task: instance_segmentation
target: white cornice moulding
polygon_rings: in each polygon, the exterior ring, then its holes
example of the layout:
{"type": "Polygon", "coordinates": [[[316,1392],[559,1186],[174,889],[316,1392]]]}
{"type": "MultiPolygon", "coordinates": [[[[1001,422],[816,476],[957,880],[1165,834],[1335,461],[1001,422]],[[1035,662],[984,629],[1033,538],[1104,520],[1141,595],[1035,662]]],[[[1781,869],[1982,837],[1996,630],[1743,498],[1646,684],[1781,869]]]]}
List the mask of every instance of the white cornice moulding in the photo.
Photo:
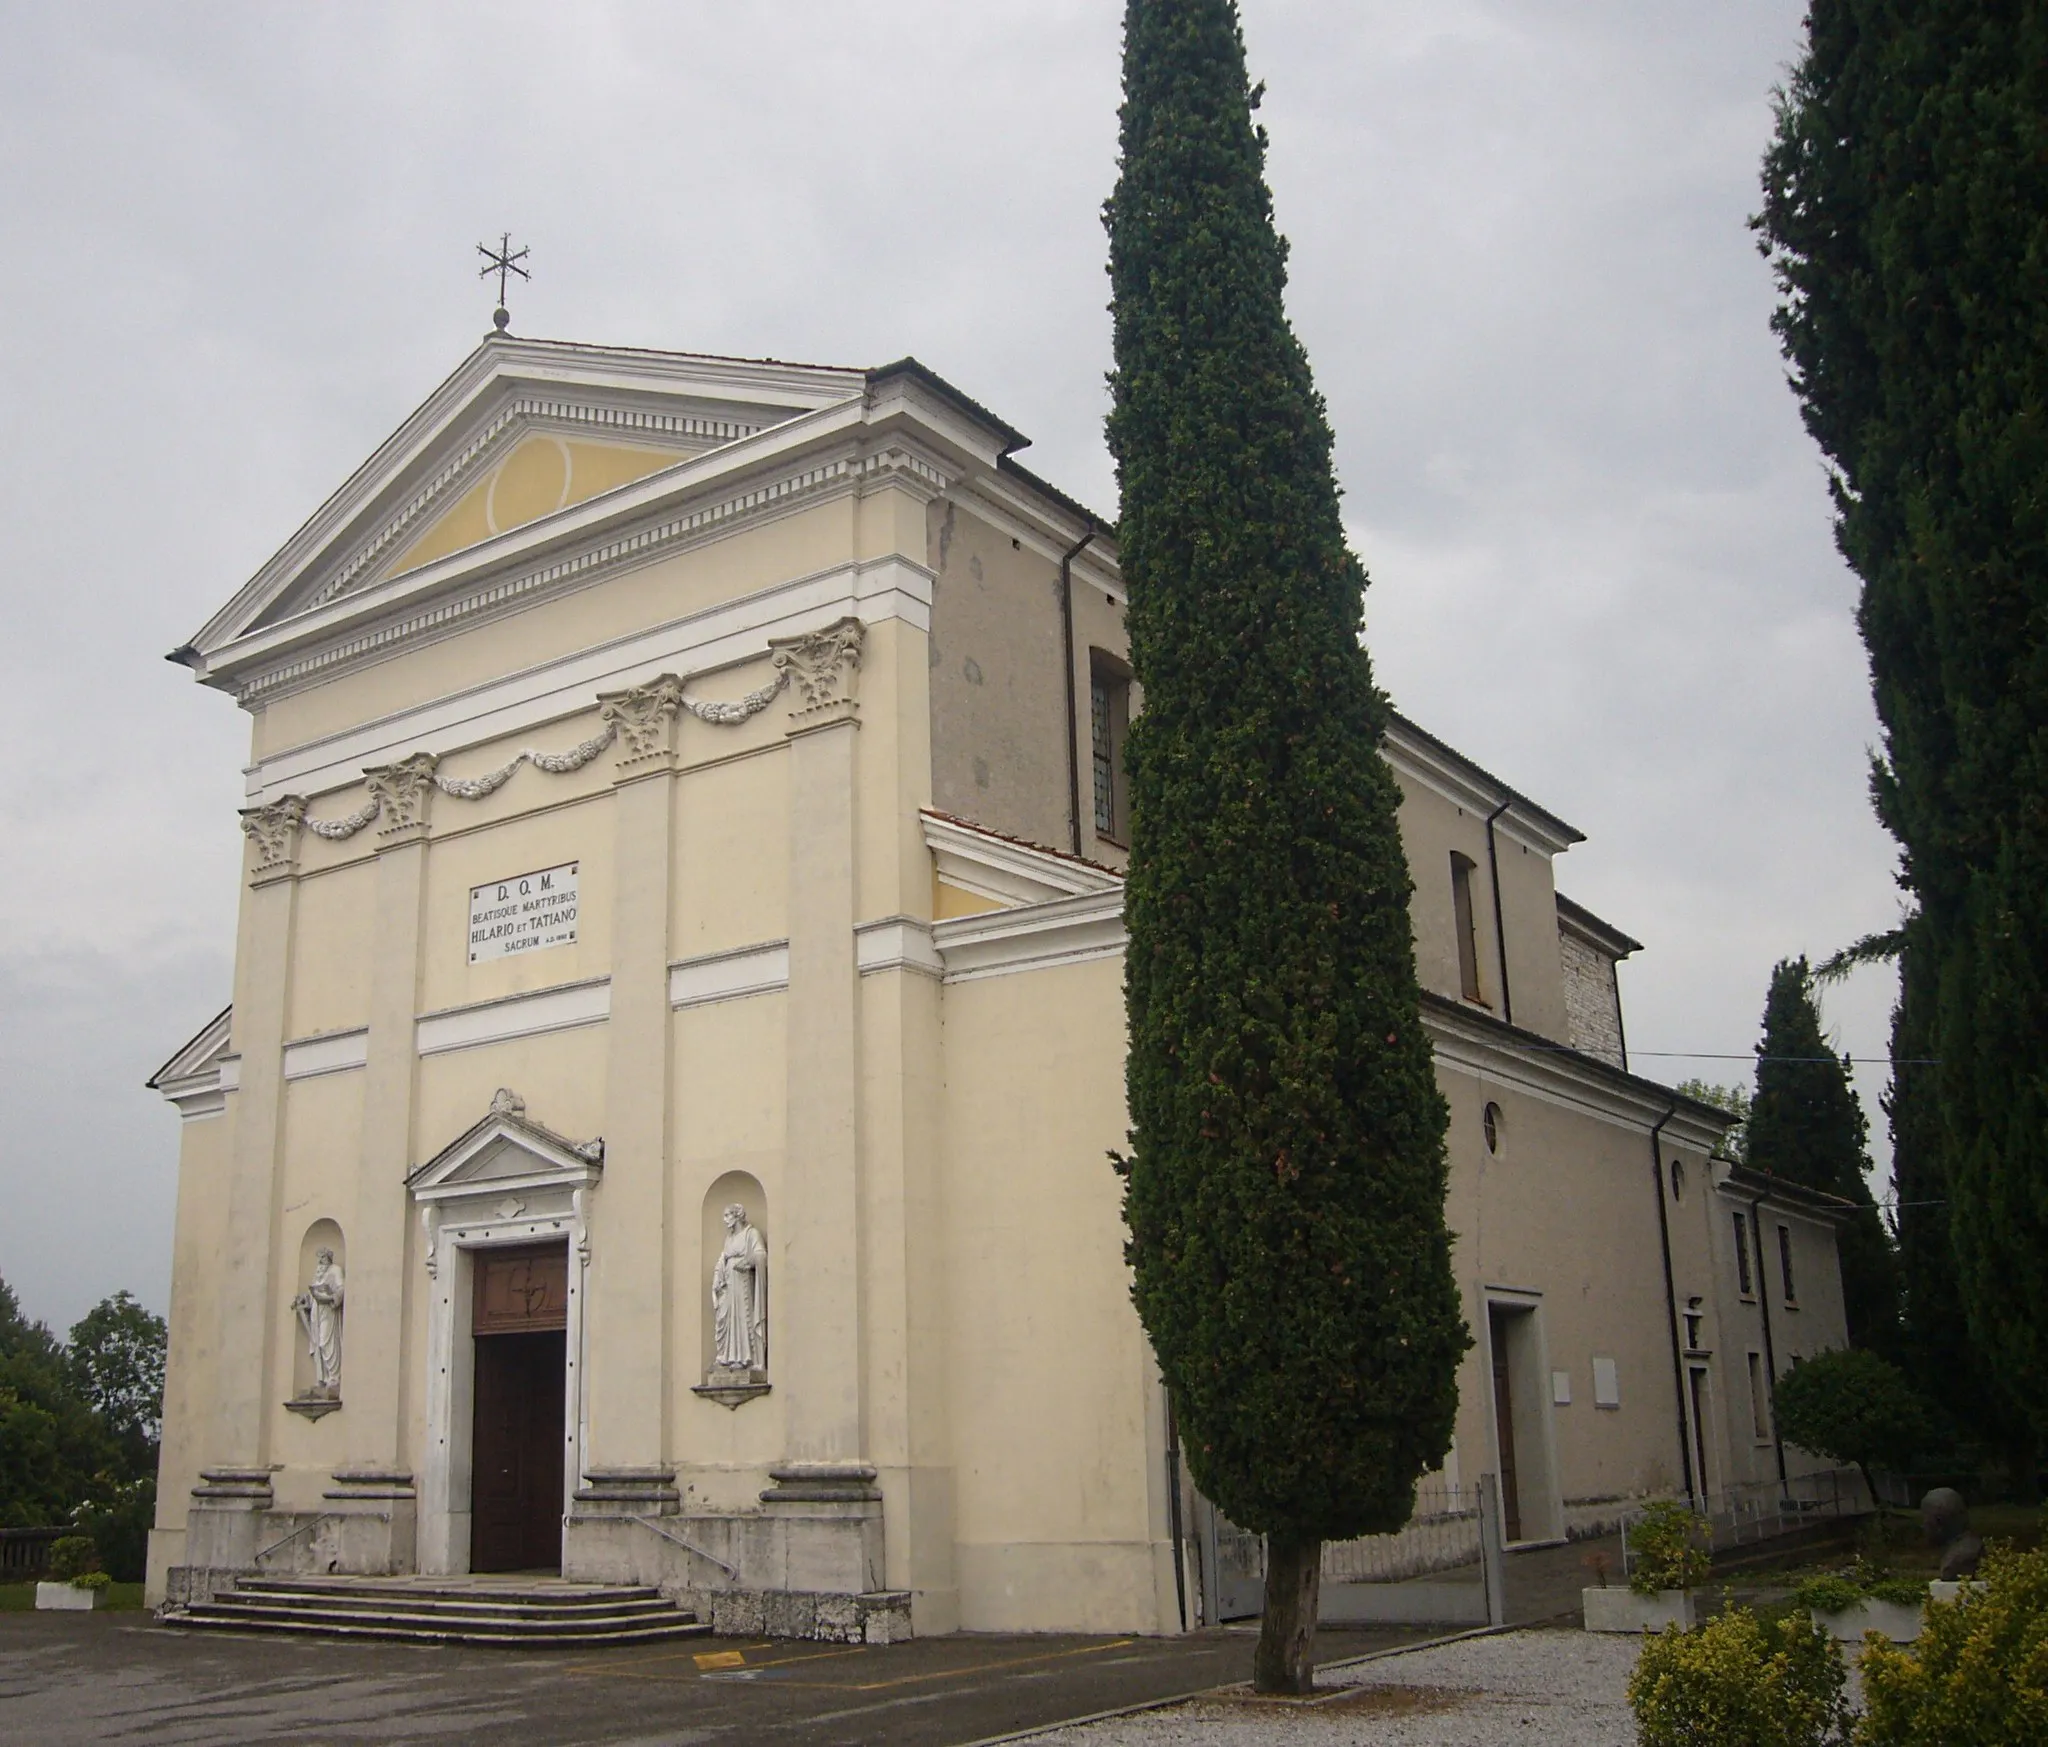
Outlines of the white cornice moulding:
{"type": "Polygon", "coordinates": [[[1094,891],[1008,909],[943,920],[933,926],[933,939],[945,967],[944,981],[949,984],[1076,964],[1120,955],[1124,951],[1123,894],[1120,881],[1115,889],[1094,891]]]}
{"type": "Polygon", "coordinates": [[[1403,721],[1390,721],[1381,749],[1392,769],[1482,819],[1505,801],[1522,803],[1509,809],[1495,825],[1499,835],[1552,858],[1584,839],[1577,830],[1491,779],[1450,748],[1430,744],[1403,721]]]}
{"type": "Polygon", "coordinates": [[[219,1058],[217,1070],[219,1087],[224,1092],[238,1092],[241,1085],[241,1057],[237,1054],[228,1054],[219,1058]]]}
{"type": "Polygon", "coordinates": [[[283,1078],[289,1082],[366,1067],[368,1036],[367,1027],[320,1034],[287,1042],[283,1050],[283,1078]]]}
{"type": "Polygon", "coordinates": [[[896,619],[928,632],[934,579],[927,569],[899,556],[842,565],[751,594],[387,716],[341,733],[278,750],[244,771],[248,806],[262,806],[291,793],[313,798],[361,783],[363,769],[423,750],[448,759],[473,746],[521,735],[594,710],[598,692],[628,689],[674,670],[694,685],[719,670],[768,658],[768,640],[803,636],[851,615],[870,625],[896,619]]]}
{"type": "Polygon", "coordinates": [[[727,537],[744,523],[777,519],[804,507],[871,487],[884,476],[913,483],[928,496],[942,489],[948,478],[898,444],[876,455],[850,448],[788,474],[765,477],[725,500],[674,507],[662,521],[659,509],[626,518],[608,500],[634,487],[593,499],[263,629],[204,654],[200,678],[234,692],[247,707],[404,650],[422,646],[498,617],[589,587],[615,575],[727,537]]]}
{"type": "Polygon", "coordinates": [[[671,1007],[678,1009],[786,990],[789,979],[789,952],[787,940],[759,944],[671,963],[668,989],[671,1007]]]}
{"type": "Polygon", "coordinates": [[[182,1121],[191,1121],[214,1117],[224,1112],[226,1087],[223,1083],[222,1064],[231,1058],[232,1007],[224,1008],[182,1046],[147,1082],[148,1088],[156,1090],[178,1111],[182,1121]]]}
{"type": "MultiPolygon", "coordinates": [[[[948,492],[974,514],[1045,559],[1057,562],[1073,545],[1079,534],[1070,512],[1061,521],[1053,521],[1034,488],[1010,473],[970,474],[948,492]]],[[[1075,580],[1092,585],[1121,607],[1127,604],[1127,594],[1115,557],[1114,538],[1099,533],[1072,561],[1071,573],[1075,580]]]]}
{"type": "MultiPolygon", "coordinates": [[[[1618,1071],[1567,1048],[1517,1047],[1435,1005],[1425,1004],[1422,1015],[1439,1068],[1467,1073],[1549,1103],[1587,1113],[1644,1135],[1671,1106],[1660,1088],[1618,1076],[1618,1071]]],[[[1703,1154],[1710,1154],[1722,1131],[1679,1109],[1662,1130],[1666,1143],[1703,1154]]]]}
{"type": "Polygon", "coordinates": [[[415,1020],[415,1044],[418,1055],[423,1057],[606,1022],[609,1016],[610,979],[599,978],[518,994],[421,1015],[415,1020]]]}
{"type": "Polygon", "coordinates": [[[926,810],[919,817],[926,845],[933,855],[939,878],[948,885],[1005,906],[1027,905],[1079,894],[1122,890],[1123,880],[1115,873],[1077,859],[1010,839],[949,816],[926,810]]]}
{"type": "Polygon", "coordinates": [[[935,978],[943,976],[944,963],[933,943],[932,925],[909,916],[895,916],[858,924],[855,929],[856,961],[860,976],[898,969],[935,978]]]}
{"type": "Polygon", "coordinates": [[[678,403],[706,413],[721,405],[796,418],[836,404],[859,403],[867,383],[865,371],[493,337],[474,350],[308,519],[267,563],[192,639],[202,647],[227,637],[291,592],[348,533],[393,512],[425,483],[435,452],[462,446],[464,432],[488,423],[498,405],[531,388],[561,396],[614,394],[645,410],[678,403]]]}

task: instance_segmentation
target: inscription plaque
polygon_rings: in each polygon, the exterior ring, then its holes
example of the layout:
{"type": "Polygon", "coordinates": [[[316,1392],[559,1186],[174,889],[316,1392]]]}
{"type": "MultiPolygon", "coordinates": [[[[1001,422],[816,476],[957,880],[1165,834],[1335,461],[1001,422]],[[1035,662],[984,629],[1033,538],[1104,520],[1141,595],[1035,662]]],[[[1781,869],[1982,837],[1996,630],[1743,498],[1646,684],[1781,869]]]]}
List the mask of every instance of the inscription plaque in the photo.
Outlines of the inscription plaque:
{"type": "Polygon", "coordinates": [[[571,862],[470,888],[468,962],[472,965],[492,959],[573,943],[577,940],[579,863],[571,862]]]}

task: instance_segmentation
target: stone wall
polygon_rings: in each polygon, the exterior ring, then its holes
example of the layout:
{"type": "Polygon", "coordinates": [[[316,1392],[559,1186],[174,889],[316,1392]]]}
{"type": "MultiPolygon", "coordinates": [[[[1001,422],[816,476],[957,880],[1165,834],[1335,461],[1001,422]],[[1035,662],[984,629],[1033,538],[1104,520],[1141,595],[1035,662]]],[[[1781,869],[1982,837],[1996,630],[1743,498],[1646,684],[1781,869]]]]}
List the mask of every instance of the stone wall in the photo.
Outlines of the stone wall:
{"type": "Polygon", "coordinates": [[[1560,929],[1559,942],[1570,1043],[1576,1049],[1616,1067],[1624,1067],[1619,999],[1613,960],[1571,932],[1560,929]]]}

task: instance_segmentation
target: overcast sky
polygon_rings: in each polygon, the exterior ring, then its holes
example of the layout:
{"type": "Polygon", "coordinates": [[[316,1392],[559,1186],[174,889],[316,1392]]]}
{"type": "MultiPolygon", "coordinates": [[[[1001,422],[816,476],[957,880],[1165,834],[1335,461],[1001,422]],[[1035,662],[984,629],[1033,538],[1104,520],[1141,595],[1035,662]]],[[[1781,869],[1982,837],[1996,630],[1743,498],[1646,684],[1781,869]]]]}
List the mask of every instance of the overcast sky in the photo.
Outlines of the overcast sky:
{"type": "MultiPolygon", "coordinates": [[[[489,321],[472,245],[509,227],[535,271],[511,302],[519,334],[860,365],[913,353],[1036,439],[1025,461],[1109,515],[1116,505],[1101,429],[1110,348],[1099,205],[1113,184],[1120,6],[1107,0],[792,0],[778,4],[65,4],[0,0],[0,569],[8,631],[0,715],[0,1276],[59,1328],[118,1286],[166,1304],[179,1123],[142,1080],[227,1000],[239,866],[243,713],[164,661],[476,343],[489,321]]],[[[1647,943],[1621,973],[1636,1067],[1658,1078],[1748,1078],[1746,1062],[1653,1058],[1651,1051],[1747,1052],[1774,959],[1829,951],[1896,918],[1891,847],[1869,817],[1864,765],[1875,734],[1849,576],[1832,548],[1822,466],[1800,427],[1768,324],[1773,292],[1748,232],[1771,95],[1798,47],[1797,0],[1245,0],[1279,219],[1293,246],[1291,310],[1331,409],[1351,531],[1371,574],[1367,637],[1396,705],[1589,835],[1558,864],[1561,888],[1647,943]]],[[[1827,1001],[1839,1044],[1881,1056],[1892,985],[1868,971],[1827,1001]]],[[[1881,1140],[1880,1067],[1859,1080],[1881,1140]]]]}

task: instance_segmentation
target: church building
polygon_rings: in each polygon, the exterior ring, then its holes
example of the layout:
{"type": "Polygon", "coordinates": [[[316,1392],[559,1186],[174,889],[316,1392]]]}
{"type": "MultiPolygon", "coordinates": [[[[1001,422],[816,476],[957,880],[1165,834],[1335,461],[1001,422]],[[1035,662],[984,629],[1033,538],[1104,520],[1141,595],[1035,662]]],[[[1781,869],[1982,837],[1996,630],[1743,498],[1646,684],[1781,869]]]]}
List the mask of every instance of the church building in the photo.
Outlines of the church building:
{"type": "MultiPolygon", "coordinates": [[[[920,364],[829,368],[519,339],[489,337],[174,657],[251,716],[233,1001],[151,1081],[183,1118],[153,1600],[199,1601],[257,1573],[546,1573],[659,1586],[725,1627],[873,1641],[960,1629],[1159,1632],[1181,1629],[1191,1511],[1160,1380],[1130,1300],[1112,1149],[1125,1141],[1121,737],[1143,702],[1128,663],[1114,528],[1016,462],[1023,436],[920,364]]],[[[1397,718],[1383,750],[1400,781],[1424,1008],[1449,1109],[1454,1262],[1473,1339],[1444,1486],[1457,1495],[1491,1473],[1510,1546],[1583,1533],[1650,1493],[1720,1499],[1812,1464],[1776,1440],[1769,1390],[1792,1355],[1843,1343],[1833,1206],[1739,1173],[1714,1153],[1729,1118],[1630,1072],[1615,967],[1638,943],[1558,892],[1555,866],[1581,833],[1416,725],[1397,718]]]]}

